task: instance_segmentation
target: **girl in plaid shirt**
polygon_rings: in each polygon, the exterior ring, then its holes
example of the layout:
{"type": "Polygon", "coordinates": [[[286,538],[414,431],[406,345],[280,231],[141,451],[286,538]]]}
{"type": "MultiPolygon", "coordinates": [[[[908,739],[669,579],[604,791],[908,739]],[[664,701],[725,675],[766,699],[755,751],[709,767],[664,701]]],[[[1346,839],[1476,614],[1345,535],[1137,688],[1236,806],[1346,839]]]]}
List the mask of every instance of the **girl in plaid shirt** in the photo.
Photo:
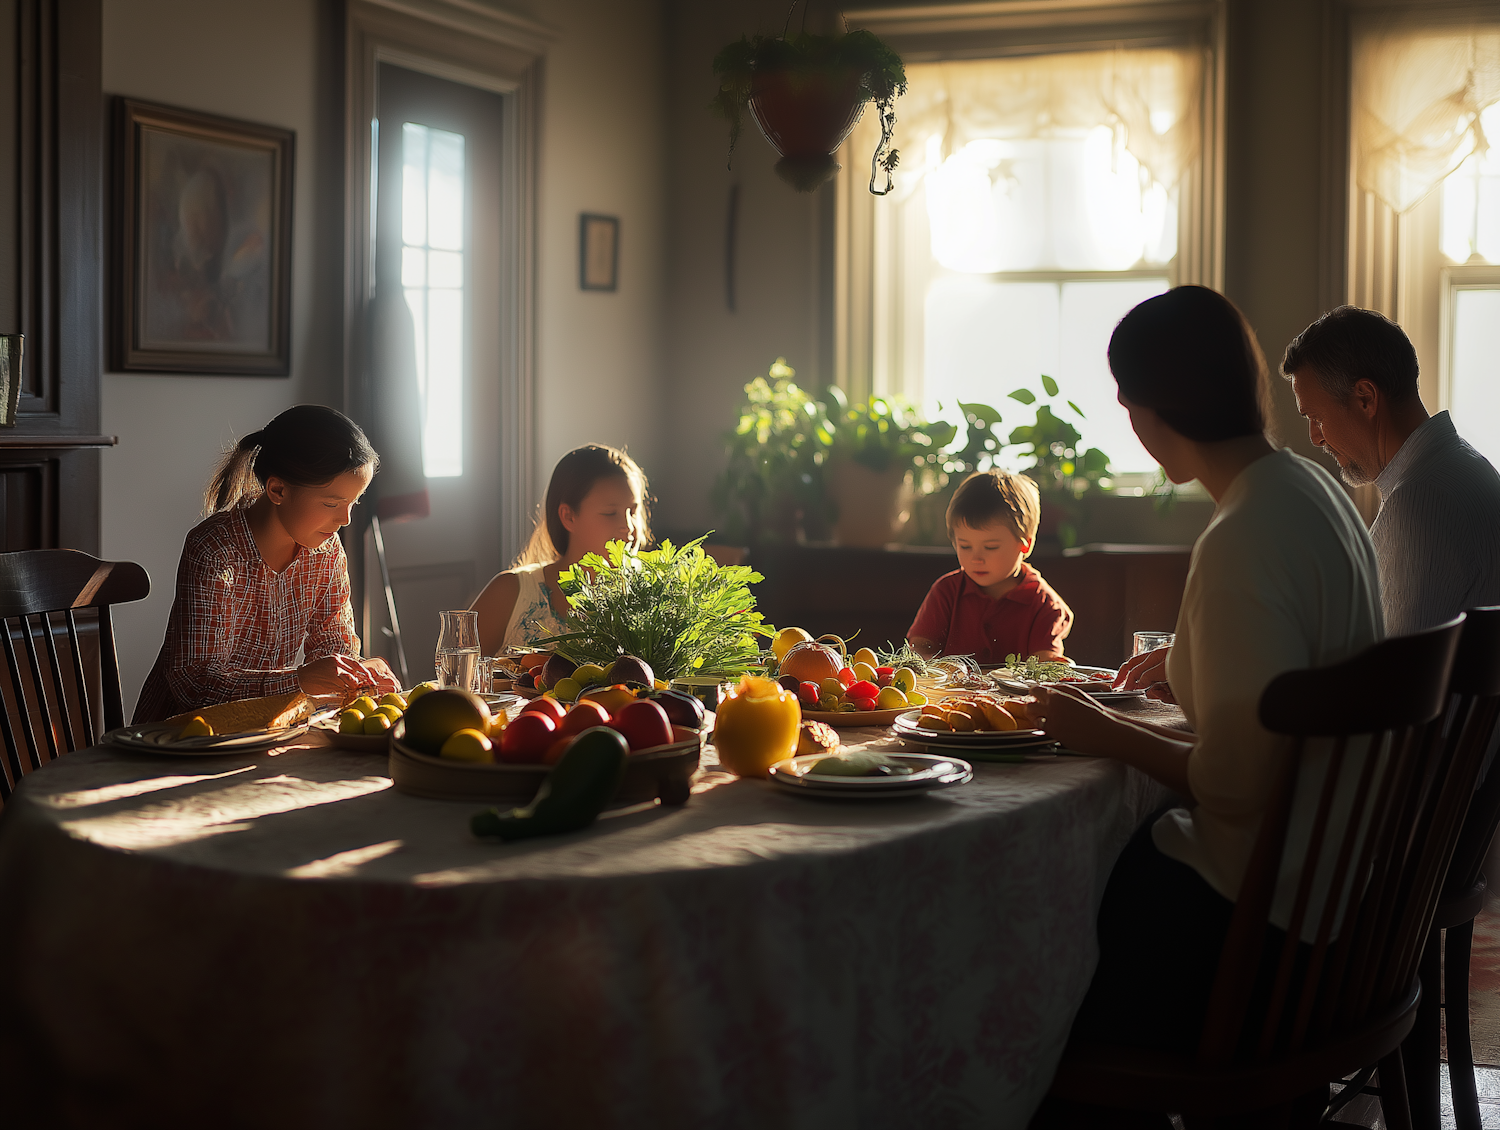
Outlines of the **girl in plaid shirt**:
{"type": "Polygon", "coordinates": [[[379,657],[360,661],[360,641],[355,633],[346,560],[338,534],[378,468],[378,456],[357,424],[336,410],[318,405],[299,405],[285,411],[259,431],[245,437],[224,457],[205,494],[205,519],[186,537],[163,647],[142,691],[134,720],[138,723],[160,720],[204,705],[291,692],[349,697],[371,686],[379,693],[400,689],[389,667],[379,657]]]}

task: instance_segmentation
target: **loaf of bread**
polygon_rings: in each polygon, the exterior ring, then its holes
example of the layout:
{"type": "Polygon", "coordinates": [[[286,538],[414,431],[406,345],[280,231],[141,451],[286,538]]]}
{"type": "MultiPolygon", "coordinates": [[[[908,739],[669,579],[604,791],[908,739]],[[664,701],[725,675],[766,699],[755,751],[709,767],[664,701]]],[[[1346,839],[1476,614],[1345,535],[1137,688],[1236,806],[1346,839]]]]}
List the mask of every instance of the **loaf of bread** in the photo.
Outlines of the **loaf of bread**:
{"type": "Polygon", "coordinates": [[[169,724],[184,725],[196,717],[201,717],[212,727],[214,734],[227,734],[284,728],[299,723],[311,715],[314,709],[314,703],[301,690],[287,694],[242,700],[202,707],[167,719],[169,724]]]}

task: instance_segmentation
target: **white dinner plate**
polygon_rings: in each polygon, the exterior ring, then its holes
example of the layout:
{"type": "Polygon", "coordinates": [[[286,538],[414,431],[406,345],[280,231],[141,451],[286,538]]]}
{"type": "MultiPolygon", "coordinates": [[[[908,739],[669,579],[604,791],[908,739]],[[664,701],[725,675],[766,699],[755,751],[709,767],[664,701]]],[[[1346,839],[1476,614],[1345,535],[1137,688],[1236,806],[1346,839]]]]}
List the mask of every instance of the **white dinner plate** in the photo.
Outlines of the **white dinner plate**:
{"type": "Polygon", "coordinates": [[[905,733],[897,733],[897,737],[908,745],[937,753],[954,754],[965,757],[973,756],[982,759],[984,754],[990,753],[1025,754],[1048,750],[1056,744],[1055,740],[1045,736],[1028,738],[1023,741],[995,742],[962,742],[946,740],[941,736],[923,737],[905,733]]]}
{"type": "Polygon", "coordinates": [[[995,730],[975,731],[950,731],[931,729],[919,725],[920,709],[901,714],[892,725],[893,732],[902,737],[911,737],[918,740],[934,739],[947,743],[963,745],[1026,744],[1045,737],[1044,731],[1032,729],[1004,731],[995,730]]]}
{"type": "Polygon", "coordinates": [[[222,735],[208,735],[185,738],[179,737],[182,725],[164,722],[125,726],[109,732],[103,736],[103,741],[127,750],[177,756],[205,756],[262,751],[285,743],[307,732],[316,721],[322,721],[322,710],[308,720],[289,727],[222,735]]]}
{"type": "Polygon", "coordinates": [[[852,777],[812,774],[809,768],[828,755],[814,754],[789,759],[771,767],[770,778],[773,783],[788,791],[810,796],[855,799],[865,799],[915,795],[964,783],[972,779],[974,770],[968,762],[955,757],[906,754],[892,755],[894,759],[913,768],[912,775],[899,777],[852,777]]]}
{"type": "Polygon", "coordinates": [[[1144,689],[1133,690],[1097,692],[1084,692],[1097,702],[1105,704],[1143,699],[1147,696],[1144,689]]]}

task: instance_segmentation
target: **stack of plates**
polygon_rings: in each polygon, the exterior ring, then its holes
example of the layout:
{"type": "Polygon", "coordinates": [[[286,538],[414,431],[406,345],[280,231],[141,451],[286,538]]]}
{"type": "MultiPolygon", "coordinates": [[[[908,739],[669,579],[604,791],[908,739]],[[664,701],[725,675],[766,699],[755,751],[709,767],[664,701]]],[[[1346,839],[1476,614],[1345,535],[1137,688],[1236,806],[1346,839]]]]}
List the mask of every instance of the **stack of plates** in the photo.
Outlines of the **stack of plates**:
{"type": "Polygon", "coordinates": [[[964,757],[979,760],[1020,760],[1026,755],[1052,751],[1055,743],[1039,730],[989,731],[958,732],[929,729],[920,725],[920,710],[913,710],[902,715],[892,724],[892,732],[907,743],[934,751],[961,753],[964,757]]]}
{"type": "Polygon", "coordinates": [[[902,776],[860,777],[814,774],[809,770],[827,755],[816,754],[788,759],[773,766],[770,771],[770,781],[786,790],[808,796],[850,799],[878,799],[919,795],[933,790],[965,783],[973,778],[972,766],[959,758],[916,755],[893,755],[893,759],[910,767],[914,772],[902,776]]]}
{"type": "Polygon", "coordinates": [[[237,753],[258,752],[284,744],[308,731],[314,718],[289,727],[224,735],[180,737],[181,724],[157,723],[125,726],[104,734],[103,741],[117,747],[133,751],[178,756],[208,756],[237,753]]]}

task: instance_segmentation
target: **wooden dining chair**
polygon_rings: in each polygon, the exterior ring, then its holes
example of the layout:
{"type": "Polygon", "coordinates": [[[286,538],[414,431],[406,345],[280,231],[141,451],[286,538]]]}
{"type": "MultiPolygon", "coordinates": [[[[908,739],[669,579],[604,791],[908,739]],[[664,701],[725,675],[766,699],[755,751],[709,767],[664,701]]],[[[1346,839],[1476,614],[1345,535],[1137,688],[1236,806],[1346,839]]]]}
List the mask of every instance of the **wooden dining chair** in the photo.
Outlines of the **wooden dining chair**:
{"type": "Polygon", "coordinates": [[[1280,674],[1264,691],[1258,709],[1263,725],[1289,742],[1233,912],[1196,1053],[1171,1053],[1114,1045],[1069,1044],[1053,1084],[1052,1095],[1074,1103],[1196,1117],[1245,1116],[1254,1112],[1292,1124],[1316,1124],[1328,1107],[1329,1081],[1381,1064],[1387,1127],[1410,1130],[1399,1045],[1412,1026],[1420,993],[1416,968],[1478,770],[1483,749],[1443,740],[1441,719],[1462,618],[1430,631],[1381,643],[1336,666],[1280,674]],[[1314,812],[1298,889],[1280,949],[1266,950],[1272,904],[1304,765],[1314,812]],[[1341,924],[1334,930],[1339,898],[1329,894],[1315,919],[1308,914],[1317,875],[1327,875],[1329,892],[1348,891],[1341,924]],[[1328,815],[1342,798],[1362,817],[1332,824],[1328,815]]]}
{"type": "MultiPolygon", "coordinates": [[[[1446,1028],[1450,1085],[1456,1130],[1482,1130],[1469,1031],[1469,971],[1474,919],[1483,908],[1488,887],[1481,868],[1500,821],[1500,765],[1492,764],[1473,797],[1450,862],[1419,968],[1423,992],[1414,1027],[1402,1049],[1415,1130],[1438,1130],[1440,1124],[1441,1028],[1446,1028]]],[[[1500,607],[1482,607],[1468,611],[1450,683],[1450,740],[1462,740],[1469,729],[1486,750],[1494,744],[1500,723],[1500,607]]]]}
{"type": "Polygon", "coordinates": [[[150,593],[148,573],[137,563],[102,561],[78,550],[46,549],[0,554],[0,617],[5,665],[0,674],[4,700],[0,705],[0,732],[3,736],[6,758],[0,773],[0,803],[7,799],[25,772],[41,768],[44,759],[95,744],[101,734],[124,724],[122,694],[110,606],[140,600],[150,593]],[[103,725],[97,728],[91,694],[92,664],[86,664],[78,613],[86,611],[83,636],[88,637],[91,618],[97,622],[97,690],[103,725]],[[38,647],[38,638],[46,652],[45,668],[38,647]],[[18,660],[18,644],[25,654],[25,666],[18,660]],[[60,649],[58,635],[66,636],[66,646],[60,649]]]}

